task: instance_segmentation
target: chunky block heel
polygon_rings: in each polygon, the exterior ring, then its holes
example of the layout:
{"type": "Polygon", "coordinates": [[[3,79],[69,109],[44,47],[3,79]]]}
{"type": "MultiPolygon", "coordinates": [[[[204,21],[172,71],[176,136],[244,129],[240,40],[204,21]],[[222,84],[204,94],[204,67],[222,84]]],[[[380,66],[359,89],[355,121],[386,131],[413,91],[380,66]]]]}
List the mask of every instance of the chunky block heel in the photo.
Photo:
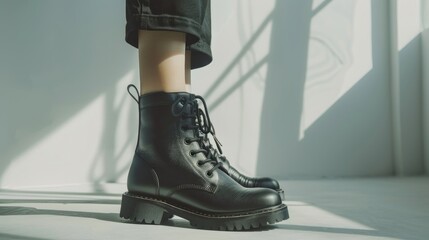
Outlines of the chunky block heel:
{"type": "Polygon", "coordinates": [[[169,213],[164,209],[149,202],[143,199],[134,197],[126,194],[122,194],[122,200],[120,213],[120,217],[131,220],[131,221],[139,223],[160,224],[166,221],[174,215],[169,213]]]}

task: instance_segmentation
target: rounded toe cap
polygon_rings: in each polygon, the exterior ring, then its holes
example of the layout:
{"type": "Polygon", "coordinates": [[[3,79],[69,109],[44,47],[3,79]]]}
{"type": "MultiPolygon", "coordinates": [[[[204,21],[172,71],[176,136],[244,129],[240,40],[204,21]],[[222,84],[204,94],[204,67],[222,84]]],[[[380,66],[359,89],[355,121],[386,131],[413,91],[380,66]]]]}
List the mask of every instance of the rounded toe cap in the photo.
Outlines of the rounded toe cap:
{"type": "Polygon", "coordinates": [[[280,186],[277,180],[270,178],[260,178],[256,180],[258,181],[257,182],[256,187],[270,188],[271,189],[276,190],[280,189],[280,186]]]}

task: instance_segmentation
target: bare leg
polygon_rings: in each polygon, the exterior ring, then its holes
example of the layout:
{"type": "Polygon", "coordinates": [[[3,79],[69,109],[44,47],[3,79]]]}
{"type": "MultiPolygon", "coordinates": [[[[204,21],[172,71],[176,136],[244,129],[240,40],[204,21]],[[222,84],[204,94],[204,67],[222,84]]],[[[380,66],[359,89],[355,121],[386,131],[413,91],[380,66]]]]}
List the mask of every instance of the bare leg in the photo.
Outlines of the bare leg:
{"type": "Polygon", "coordinates": [[[186,35],[185,33],[170,31],[153,31],[139,30],[139,58],[140,80],[140,86],[141,94],[157,91],[172,92],[186,91],[185,80],[185,47],[186,35]]]}
{"type": "Polygon", "coordinates": [[[186,90],[187,92],[191,92],[191,51],[187,50],[186,49],[185,60],[185,76],[186,90]]]}

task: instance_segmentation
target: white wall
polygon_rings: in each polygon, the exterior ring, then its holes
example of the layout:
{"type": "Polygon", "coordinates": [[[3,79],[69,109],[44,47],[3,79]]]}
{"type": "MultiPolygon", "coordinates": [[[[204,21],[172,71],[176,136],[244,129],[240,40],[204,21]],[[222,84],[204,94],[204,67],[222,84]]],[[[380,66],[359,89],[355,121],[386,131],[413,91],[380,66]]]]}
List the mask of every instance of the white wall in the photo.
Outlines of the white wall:
{"type": "Polygon", "coordinates": [[[213,12],[222,8],[222,17],[215,21],[214,64],[194,74],[196,88],[201,90],[211,104],[212,113],[220,139],[225,143],[226,155],[241,169],[251,174],[274,176],[280,178],[301,178],[350,176],[411,175],[423,173],[422,116],[422,94],[420,90],[422,75],[420,27],[420,0],[400,1],[391,9],[392,1],[349,0],[335,1],[216,1],[213,12]],[[394,71],[398,74],[398,96],[394,96],[392,89],[394,71]],[[397,116],[392,102],[396,97],[398,101],[397,116]],[[399,136],[399,145],[395,146],[395,135],[399,136]],[[397,59],[395,66],[391,61],[395,54],[397,59]],[[393,121],[399,122],[399,128],[394,127],[393,121]]]}
{"type": "Polygon", "coordinates": [[[421,15],[423,24],[422,29],[423,29],[422,38],[422,42],[423,68],[423,112],[424,134],[424,145],[425,153],[424,155],[425,159],[426,173],[429,174],[429,66],[429,49],[429,1],[425,0],[422,0],[422,8],[421,15]]]}
{"type": "MultiPolygon", "coordinates": [[[[212,0],[214,62],[207,67],[193,72],[193,91],[207,98],[212,119],[226,155],[235,166],[248,174],[267,175],[282,178],[296,178],[370,176],[390,175],[398,172],[394,148],[392,110],[392,46],[389,1],[351,0],[288,0],[246,1],[212,0]]],[[[129,164],[136,139],[137,107],[126,92],[126,84],[138,82],[137,51],[124,43],[125,9],[122,1],[107,0],[79,1],[22,1],[0,0],[0,186],[50,185],[108,181],[125,181],[129,164]]],[[[425,41],[419,40],[419,28],[409,36],[402,32],[401,19],[398,23],[398,53],[397,71],[400,84],[400,128],[403,174],[422,174],[423,165],[422,124],[422,95],[415,92],[421,82],[423,68],[421,64],[420,46],[425,45],[425,41]]],[[[411,4],[410,11],[415,11],[415,5],[411,4]]],[[[404,20],[415,24],[415,19],[404,20]]]]}
{"type": "Polygon", "coordinates": [[[131,82],[137,82],[137,53],[124,42],[125,7],[122,1],[108,0],[80,1],[62,1],[52,0],[40,1],[24,0],[20,1],[2,0],[0,4],[0,115],[0,186],[12,186],[69,184],[93,181],[113,181],[126,173],[135,143],[135,134],[130,134],[137,126],[136,113],[130,111],[137,108],[126,93],[126,85],[131,82]]]}

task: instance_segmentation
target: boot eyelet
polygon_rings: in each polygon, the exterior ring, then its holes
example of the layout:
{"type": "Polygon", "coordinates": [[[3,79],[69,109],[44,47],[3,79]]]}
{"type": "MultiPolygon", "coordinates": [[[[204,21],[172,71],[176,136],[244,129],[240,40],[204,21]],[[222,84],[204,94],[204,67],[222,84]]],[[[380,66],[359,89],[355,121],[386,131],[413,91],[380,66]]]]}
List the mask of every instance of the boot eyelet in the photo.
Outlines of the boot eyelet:
{"type": "Polygon", "coordinates": [[[195,157],[195,152],[191,150],[190,152],[189,150],[189,154],[191,157],[195,157]]]}
{"type": "Polygon", "coordinates": [[[206,173],[206,177],[207,176],[211,178],[213,176],[213,172],[209,171],[207,171],[206,173]]]}
{"type": "Polygon", "coordinates": [[[185,144],[188,145],[191,143],[190,139],[189,138],[185,138],[184,141],[185,144]]]}
{"type": "Polygon", "coordinates": [[[197,161],[198,166],[202,166],[203,164],[204,163],[200,160],[197,161]]]}

